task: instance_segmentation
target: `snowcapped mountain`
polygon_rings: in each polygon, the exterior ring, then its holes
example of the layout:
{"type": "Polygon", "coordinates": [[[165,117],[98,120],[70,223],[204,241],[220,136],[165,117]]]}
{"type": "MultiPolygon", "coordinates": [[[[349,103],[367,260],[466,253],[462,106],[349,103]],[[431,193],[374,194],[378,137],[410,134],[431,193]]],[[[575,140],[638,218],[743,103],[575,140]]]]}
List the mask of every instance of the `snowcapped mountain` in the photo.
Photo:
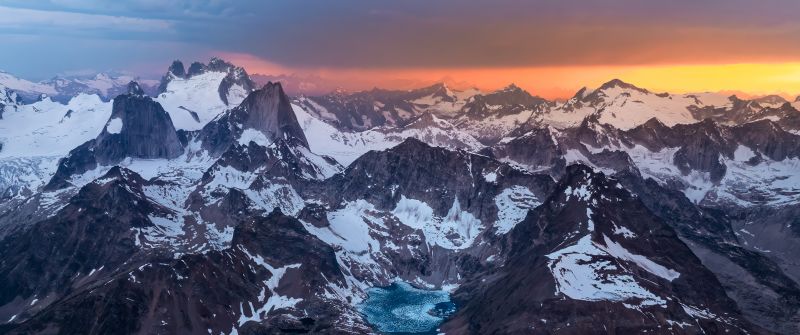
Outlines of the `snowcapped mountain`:
{"type": "Polygon", "coordinates": [[[363,309],[373,291],[400,281],[454,299],[453,310],[412,301],[388,313],[436,321],[432,332],[450,334],[592,333],[601,328],[612,332],[794,334],[800,330],[800,270],[795,261],[800,239],[796,217],[800,212],[800,114],[792,104],[772,96],[749,100],[715,94],[657,94],[615,79],[594,90],[584,89],[564,103],[545,100],[512,85],[494,92],[458,91],[441,84],[408,91],[375,90],[290,98],[276,81],[256,86],[243,69],[214,57],[208,64],[173,62],[159,85],[158,95],[149,95],[141,83],[129,82],[108,102],[99,94],[79,94],[63,104],[48,97],[28,103],[11,87],[0,91],[0,255],[0,301],[0,332],[16,334],[53,332],[128,333],[179,333],[248,334],[279,333],[366,334],[380,329],[363,309]]]}
{"type": "Polygon", "coordinates": [[[610,124],[622,129],[629,129],[641,124],[652,118],[656,117],[662,122],[669,125],[693,123],[699,121],[689,109],[690,107],[723,106],[728,104],[726,98],[718,94],[708,93],[696,94],[673,95],[666,93],[654,93],[616,79],[604,84],[594,90],[582,89],[572,98],[543,116],[544,121],[557,127],[568,127],[577,125],[585,118],[590,115],[597,115],[600,122],[610,124]]]}
{"type": "Polygon", "coordinates": [[[29,103],[39,101],[44,95],[54,101],[64,103],[81,94],[90,95],[98,95],[104,100],[109,100],[116,96],[125,92],[128,83],[135,80],[149,93],[153,93],[158,82],[153,80],[147,80],[123,73],[99,73],[92,75],[58,76],[51,79],[39,82],[34,82],[19,78],[5,72],[0,72],[0,85],[17,93],[21,100],[29,103]]]}
{"type": "Polygon", "coordinates": [[[177,60],[173,62],[159,84],[158,94],[156,99],[172,117],[176,128],[187,130],[199,130],[215,117],[225,110],[237,106],[255,87],[244,69],[233,65],[218,58],[212,58],[208,64],[196,62],[192,63],[187,72],[182,62],[177,60]]]}

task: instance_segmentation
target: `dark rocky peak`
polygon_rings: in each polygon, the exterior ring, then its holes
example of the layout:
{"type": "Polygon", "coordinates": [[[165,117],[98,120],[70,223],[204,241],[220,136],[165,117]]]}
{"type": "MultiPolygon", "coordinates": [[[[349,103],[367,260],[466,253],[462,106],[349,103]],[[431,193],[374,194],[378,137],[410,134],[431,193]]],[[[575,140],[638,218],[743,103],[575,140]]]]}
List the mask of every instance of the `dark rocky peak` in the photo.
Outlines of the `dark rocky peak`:
{"type": "Polygon", "coordinates": [[[737,145],[730,135],[728,128],[719,125],[711,119],[707,119],[698,123],[687,125],[678,124],[672,128],[675,133],[673,140],[678,142],[681,148],[674,154],[674,163],[680,169],[682,173],[687,174],[694,170],[709,172],[712,182],[717,183],[724,177],[727,168],[720,158],[724,157],[732,158],[737,145]]]}
{"type": "Polygon", "coordinates": [[[622,197],[625,192],[616,180],[606,176],[603,172],[593,170],[592,168],[582,164],[574,164],[566,167],[565,173],[557,183],[553,192],[545,202],[551,203],[554,202],[562,205],[568,202],[580,202],[586,205],[596,205],[600,200],[618,199],[622,197]]]}
{"type": "Polygon", "coordinates": [[[211,71],[222,72],[226,72],[230,71],[236,67],[231,63],[221,59],[217,57],[212,57],[207,65],[207,69],[211,71]]]}
{"type": "Polygon", "coordinates": [[[562,146],[557,139],[558,132],[549,127],[539,127],[531,126],[529,127],[521,127],[513,131],[507,138],[513,138],[509,141],[503,141],[492,147],[492,156],[502,160],[508,160],[513,161],[528,167],[533,170],[548,170],[555,174],[561,173],[566,163],[562,146]]]}
{"type": "Polygon", "coordinates": [[[737,142],[751,149],[758,155],[762,153],[773,160],[779,161],[788,158],[800,157],[800,136],[791,133],[786,131],[778,124],[770,120],[761,120],[730,128],[737,142]]]}
{"type": "Polygon", "coordinates": [[[537,96],[531,95],[530,93],[514,84],[510,84],[509,86],[494,92],[484,95],[480,95],[487,104],[494,105],[522,105],[528,107],[534,107],[543,104],[550,103],[547,100],[537,96]]]}
{"type": "Polygon", "coordinates": [[[617,180],[581,165],[567,167],[566,173],[543,204],[530,211],[525,219],[506,236],[505,262],[503,266],[469,278],[454,294],[457,303],[463,303],[456,314],[441,327],[443,332],[524,334],[530,332],[531,326],[541,333],[591,333],[604,325],[613,324],[615,331],[623,333],[639,333],[649,330],[669,328],[671,322],[686,322],[686,330],[697,333],[728,329],[735,332],[752,331],[755,327],[745,320],[716,279],[669,226],[649,211],[640,200],[624,189],[617,180]],[[712,315],[696,323],[694,310],[706,311],[712,315]],[[566,315],[593,315],[583,320],[566,315]],[[653,317],[642,318],[642,312],[653,317]]]}
{"type": "Polygon", "coordinates": [[[763,108],[758,102],[751,100],[741,99],[735,95],[732,95],[727,99],[731,102],[729,106],[708,106],[700,107],[692,105],[687,107],[694,118],[699,120],[712,119],[719,123],[730,124],[739,124],[751,121],[758,116],[763,108]]]}
{"type": "Polygon", "coordinates": [[[218,64],[210,68],[214,69],[219,68],[226,68],[227,74],[220,84],[218,91],[220,97],[225,104],[230,104],[228,97],[230,90],[234,85],[238,85],[246,92],[250,92],[256,88],[256,84],[251,79],[244,68],[231,65],[230,63],[224,62],[225,66],[224,67],[218,64]]]}
{"type": "Polygon", "coordinates": [[[170,65],[166,74],[162,77],[158,87],[158,94],[165,92],[170,81],[176,78],[186,78],[187,75],[185,70],[184,65],[180,60],[174,60],[172,64],[170,65]]]}
{"type": "Polygon", "coordinates": [[[642,145],[652,151],[659,151],[667,147],[671,147],[679,145],[680,139],[676,137],[676,135],[672,128],[667,126],[655,117],[650,119],[645,123],[624,132],[626,138],[633,143],[642,145]]]}
{"type": "MultiPolygon", "coordinates": [[[[26,321],[13,324],[13,333],[36,333],[44,329],[54,329],[62,333],[83,333],[89,324],[96,333],[132,334],[137,333],[192,333],[198,329],[214,333],[265,334],[309,333],[314,334],[341,334],[370,333],[370,328],[360,320],[343,323],[344,313],[356,313],[345,303],[330,299],[331,288],[348,286],[338,266],[333,249],[306,231],[299,221],[276,212],[266,216],[249,217],[235,228],[232,245],[225,249],[173,257],[158,257],[147,255],[135,258],[125,264],[107,263],[104,268],[96,267],[92,275],[79,276],[72,282],[66,282],[63,287],[69,289],[68,294],[40,299],[37,305],[50,304],[42,313],[20,314],[17,319],[26,321]],[[109,317],[116,321],[112,324],[105,322],[109,317]]],[[[98,238],[83,238],[83,244],[95,242],[111,245],[120,251],[129,245],[102,235],[98,238]]],[[[94,255],[81,252],[64,254],[56,261],[97,260],[104,255],[94,255]]],[[[44,266],[44,270],[61,271],[63,266],[44,266]]],[[[100,234],[121,225],[106,224],[100,234]]],[[[23,304],[37,297],[28,295],[23,304]]]]}
{"type": "Polygon", "coordinates": [[[443,101],[450,102],[455,102],[457,98],[445,83],[437,83],[430,86],[410,91],[411,100],[421,98],[428,96],[439,98],[443,101]]]}
{"type": "Polygon", "coordinates": [[[794,100],[794,102],[800,102],[800,96],[797,96],[794,100]]]}
{"type": "Polygon", "coordinates": [[[281,139],[308,148],[308,143],[302,129],[299,124],[292,108],[289,97],[285,94],[280,83],[269,82],[263,87],[249,94],[241,104],[230,112],[232,118],[241,124],[242,130],[250,128],[263,132],[272,142],[281,139]]]}
{"type": "Polygon", "coordinates": [[[592,90],[591,90],[586,87],[582,87],[582,88],[578,90],[570,100],[573,101],[579,101],[583,100],[586,96],[592,93],[592,90]]]}
{"type": "Polygon", "coordinates": [[[552,184],[552,179],[546,175],[535,175],[518,170],[487,156],[435,147],[413,138],[409,138],[392,148],[381,151],[371,151],[358,158],[341,173],[327,180],[328,193],[331,203],[338,203],[342,200],[352,201],[363,199],[382,209],[392,209],[403,196],[425,202],[431,206],[437,215],[445,215],[457,199],[463,210],[470,210],[480,202],[480,198],[493,199],[495,193],[502,191],[501,185],[521,185],[527,187],[538,196],[543,196],[552,184]]]}
{"type": "Polygon", "coordinates": [[[510,84],[499,90],[497,91],[506,92],[515,92],[524,91],[523,89],[518,86],[514,83],[510,83],[510,84]]]}
{"type": "Polygon", "coordinates": [[[94,150],[98,163],[105,165],[117,163],[126,157],[151,159],[164,158],[170,159],[180,156],[183,152],[183,148],[170,117],[159,103],[144,95],[136,84],[132,83],[129,87],[130,94],[117,96],[114,100],[111,117],[101,133],[97,138],[94,150]]]}
{"type": "Polygon", "coordinates": [[[144,96],[146,95],[144,91],[136,81],[132,81],[128,83],[127,88],[127,94],[131,95],[140,96],[144,96]]]}
{"type": "Polygon", "coordinates": [[[722,159],[723,157],[732,158],[738,145],[729,127],[723,126],[710,119],[692,124],[679,124],[672,127],[667,127],[655,121],[651,120],[644,124],[623,132],[628,143],[641,145],[652,151],[659,151],[665,148],[679,148],[674,155],[674,164],[680,169],[682,173],[687,174],[694,170],[710,173],[710,177],[713,182],[719,182],[725,174],[727,169],[722,159]]]}
{"type": "Polygon", "coordinates": [[[205,73],[207,69],[206,65],[200,62],[192,62],[189,67],[187,71],[187,77],[191,77],[205,73]]]}
{"type": "Polygon", "coordinates": [[[184,64],[179,60],[175,60],[170,66],[168,69],[168,73],[180,78],[184,78],[186,75],[186,71],[184,67],[184,64]]]}
{"type": "Polygon", "coordinates": [[[621,136],[621,131],[612,125],[599,122],[599,114],[591,114],[584,118],[578,127],[566,130],[568,134],[564,140],[568,142],[574,142],[570,144],[573,148],[579,144],[586,144],[598,148],[609,146],[618,147],[624,142],[624,136],[621,136]]]}
{"type": "Polygon", "coordinates": [[[531,110],[537,110],[542,111],[549,107],[551,103],[547,100],[540,97],[531,95],[530,93],[512,84],[503,89],[487,94],[480,94],[473,96],[463,108],[467,116],[476,119],[480,119],[494,115],[499,116],[509,115],[531,110]]]}

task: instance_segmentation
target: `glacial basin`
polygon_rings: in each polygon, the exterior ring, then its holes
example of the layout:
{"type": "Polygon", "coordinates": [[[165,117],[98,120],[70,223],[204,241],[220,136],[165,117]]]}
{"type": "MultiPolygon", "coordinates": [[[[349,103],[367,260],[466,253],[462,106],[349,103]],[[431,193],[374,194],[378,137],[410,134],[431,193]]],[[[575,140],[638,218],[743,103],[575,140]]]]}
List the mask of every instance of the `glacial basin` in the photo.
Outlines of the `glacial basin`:
{"type": "Polygon", "coordinates": [[[438,290],[424,290],[415,288],[404,282],[396,282],[387,287],[374,287],[368,290],[368,298],[357,307],[367,320],[379,333],[394,335],[429,334],[437,334],[436,328],[447,318],[455,312],[456,306],[450,299],[449,292],[438,290]]]}

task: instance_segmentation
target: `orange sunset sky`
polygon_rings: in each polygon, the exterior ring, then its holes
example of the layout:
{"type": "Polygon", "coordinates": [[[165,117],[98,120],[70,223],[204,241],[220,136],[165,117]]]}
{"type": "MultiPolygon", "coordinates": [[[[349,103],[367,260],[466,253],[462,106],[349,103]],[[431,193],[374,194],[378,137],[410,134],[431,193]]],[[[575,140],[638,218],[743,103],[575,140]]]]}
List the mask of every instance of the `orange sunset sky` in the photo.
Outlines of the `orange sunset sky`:
{"type": "Polygon", "coordinates": [[[295,74],[316,75],[339,83],[342,88],[353,90],[362,90],[374,87],[406,89],[443,81],[455,88],[477,87],[484,91],[498,89],[513,83],[536,95],[551,99],[567,99],[584,86],[594,88],[611,79],[617,78],[655,92],[685,93],[692,92],[724,92],[738,95],[742,97],[776,94],[792,100],[800,93],[800,62],[781,62],[713,64],[645,65],[609,65],[484,68],[449,68],[365,69],[291,69],[262,60],[250,55],[236,54],[224,54],[225,58],[243,66],[252,73],[271,74],[295,74]]]}
{"type": "Polygon", "coordinates": [[[472,85],[488,91],[513,83],[546,98],[567,98],[583,86],[595,87],[614,77],[657,92],[725,91],[748,95],[779,94],[791,99],[800,93],[800,1],[788,0],[437,0],[374,1],[370,0],[216,1],[35,1],[8,0],[0,3],[0,37],[16,51],[0,53],[0,69],[30,78],[49,79],[55,74],[113,69],[125,70],[150,78],[159,78],[172,60],[203,61],[218,55],[246,68],[248,72],[269,75],[295,75],[318,79],[329,89],[409,88],[444,80],[454,86],[472,85]]]}

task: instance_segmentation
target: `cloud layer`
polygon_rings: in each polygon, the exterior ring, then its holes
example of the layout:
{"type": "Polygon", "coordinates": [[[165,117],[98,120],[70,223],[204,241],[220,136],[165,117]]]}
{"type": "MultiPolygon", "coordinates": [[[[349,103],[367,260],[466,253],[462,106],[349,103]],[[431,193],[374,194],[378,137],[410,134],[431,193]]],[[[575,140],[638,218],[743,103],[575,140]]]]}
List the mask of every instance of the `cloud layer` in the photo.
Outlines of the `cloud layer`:
{"type": "Polygon", "coordinates": [[[160,72],[172,58],[205,59],[214,53],[242,54],[261,59],[287,71],[397,71],[407,69],[485,69],[670,65],[797,62],[800,54],[800,23],[796,18],[800,5],[797,0],[672,0],[668,1],[632,0],[528,0],[437,0],[374,1],[366,0],[329,1],[325,0],[247,0],[233,1],[211,0],[129,0],[113,1],[91,0],[58,0],[42,1],[0,0],[0,36],[12,45],[11,52],[0,53],[0,67],[26,75],[38,76],[85,68],[114,68],[160,72]]]}

